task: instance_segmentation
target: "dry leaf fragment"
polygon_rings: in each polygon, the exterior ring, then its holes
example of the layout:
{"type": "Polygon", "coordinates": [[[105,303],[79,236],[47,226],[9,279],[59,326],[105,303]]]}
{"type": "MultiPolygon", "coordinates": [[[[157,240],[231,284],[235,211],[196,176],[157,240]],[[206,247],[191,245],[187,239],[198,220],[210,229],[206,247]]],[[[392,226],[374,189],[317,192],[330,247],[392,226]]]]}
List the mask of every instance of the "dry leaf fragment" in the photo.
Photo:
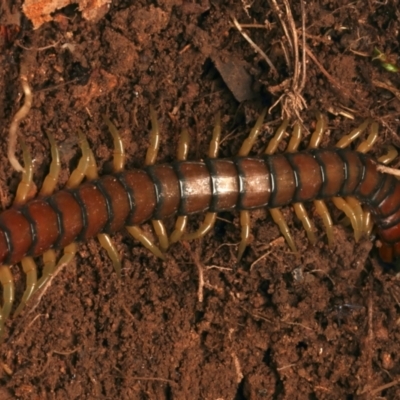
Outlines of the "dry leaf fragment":
{"type": "Polygon", "coordinates": [[[38,29],[42,24],[53,20],[52,13],[71,4],[78,4],[78,8],[84,18],[89,21],[96,21],[102,18],[107,13],[110,6],[111,0],[25,0],[22,9],[27,18],[31,20],[35,29],[38,29]]]}

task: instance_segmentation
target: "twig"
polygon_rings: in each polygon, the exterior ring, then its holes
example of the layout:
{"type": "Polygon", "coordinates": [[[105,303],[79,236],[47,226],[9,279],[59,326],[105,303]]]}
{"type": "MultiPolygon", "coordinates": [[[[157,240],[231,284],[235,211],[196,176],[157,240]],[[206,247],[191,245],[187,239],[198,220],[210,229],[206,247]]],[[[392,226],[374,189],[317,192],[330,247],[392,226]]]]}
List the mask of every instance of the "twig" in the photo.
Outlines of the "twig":
{"type": "MultiPolygon", "coordinates": [[[[388,389],[392,387],[400,384],[400,379],[398,379],[396,380],[378,387],[368,392],[369,394],[373,396],[382,391],[388,389]]],[[[366,392],[361,393],[362,394],[366,392]]]]}
{"type": "Polygon", "coordinates": [[[381,164],[377,164],[377,171],[388,174],[398,177],[400,177],[400,170],[398,169],[393,168],[389,167],[386,166],[381,164]]]}
{"type": "Polygon", "coordinates": [[[267,252],[254,261],[250,266],[250,270],[251,272],[253,268],[255,264],[256,264],[260,261],[268,256],[271,252],[272,251],[269,251],[267,252]]]}
{"type": "Polygon", "coordinates": [[[241,26],[238,22],[234,16],[232,20],[235,26],[248,43],[253,47],[255,51],[261,55],[261,56],[267,63],[275,75],[278,76],[278,72],[272,62],[262,49],[256,44],[252,41],[252,40],[243,30],[241,26]]]}
{"type": "Polygon", "coordinates": [[[233,351],[231,354],[235,366],[236,374],[236,381],[238,384],[242,381],[244,376],[243,375],[240,364],[240,362],[237,356],[233,351]]]}
{"type": "Polygon", "coordinates": [[[35,47],[29,48],[22,45],[18,39],[16,42],[15,42],[17,46],[27,51],[41,51],[49,49],[55,47],[59,44],[61,40],[59,40],[53,44],[42,47],[35,47]]]}

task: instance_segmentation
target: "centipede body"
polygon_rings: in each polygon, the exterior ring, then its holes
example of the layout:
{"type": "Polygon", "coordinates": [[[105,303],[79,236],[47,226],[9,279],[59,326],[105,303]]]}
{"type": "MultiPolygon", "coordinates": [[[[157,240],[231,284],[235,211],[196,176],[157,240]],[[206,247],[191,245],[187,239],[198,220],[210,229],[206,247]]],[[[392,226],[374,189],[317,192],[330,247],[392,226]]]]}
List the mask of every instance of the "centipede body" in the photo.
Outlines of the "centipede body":
{"type": "Polygon", "coordinates": [[[112,233],[121,229],[126,225],[139,225],[151,219],[159,220],[175,214],[186,215],[207,211],[214,212],[234,210],[249,210],[264,207],[274,208],[317,199],[352,196],[360,200],[371,209],[381,237],[386,243],[395,244],[400,253],[400,209],[399,204],[400,184],[395,177],[377,171],[376,164],[369,156],[349,150],[334,149],[328,150],[316,150],[259,157],[237,157],[229,159],[209,159],[203,162],[186,161],[150,166],[143,170],[135,170],[104,176],[97,180],[85,183],[76,189],[62,190],[47,198],[35,199],[20,207],[12,208],[0,214],[0,263],[15,264],[26,256],[39,256],[50,248],[61,249],[75,240],[84,241],[101,232],[112,233]]]}
{"type": "MultiPolygon", "coordinates": [[[[332,242],[331,221],[323,201],[329,199],[351,219],[356,238],[370,231],[370,213],[375,223],[382,245],[380,252],[385,261],[400,257],[400,182],[392,175],[380,172],[377,162],[366,153],[377,136],[377,124],[372,123],[370,136],[355,151],[345,147],[367,128],[368,120],[340,140],[336,148],[320,150],[317,146],[324,129],[323,117],[319,114],[317,126],[307,150],[299,151],[300,126],[295,124],[293,136],[286,153],[274,154],[289,122],[284,121],[262,156],[250,157],[249,152],[260,130],[265,113],[261,115],[236,156],[229,158],[217,158],[221,125],[217,122],[207,158],[203,161],[187,161],[188,134],[183,130],[178,148],[177,160],[171,163],[155,164],[159,140],[158,122],[152,109],[152,138],[144,169],[124,170],[124,151],[118,132],[111,122],[106,120],[114,139],[114,173],[98,177],[94,157],[83,134],[79,133],[82,151],[82,157],[77,168],[71,175],[66,188],[53,193],[60,163],[54,140],[51,136],[53,162],[40,195],[34,199],[25,202],[31,179],[30,172],[24,172],[14,206],[0,214],[0,282],[3,286],[4,303],[0,315],[0,337],[14,300],[12,277],[8,266],[20,262],[27,276],[27,287],[16,313],[20,311],[33,293],[42,287],[60,263],[68,263],[75,254],[77,241],[85,241],[97,235],[101,244],[107,251],[119,276],[121,269],[119,256],[108,235],[126,227],[129,233],[161,259],[169,244],[184,238],[189,239],[203,236],[213,225],[218,212],[236,210],[240,212],[241,240],[238,251],[240,259],[248,242],[250,226],[249,210],[268,207],[274,221],[278,224],[290,247],[296,252],[295,246],[279,208],[292,204],[296,214],[301,220],[311,242],[315,242],[312,225],[302,204],[313,200],[317,211],[322,216],[327,233],[328,242],[332,242]],[[205,221],[196,233],[184,235],[187,215],[206,212],[205,221]],[[159,239],[159,248],[144,235],[138,225],[150,220],[159,239]],[[178,216],[174,231],[169,238],[161,220],[174,215],[178,216]],[[42,276],[38,282],[36,266],[32,258],[43,254],[45,264],[42,276]],[[54,251],[64,249],[64,255],[57,264],[54,251]],[[88,181],[80,183],[85,175],[88,181]],[[361,202],[368,211],[362,211],[361,202]]],[[[30,158],[23,143],[24,161],[29,164],[30,158]]]]}

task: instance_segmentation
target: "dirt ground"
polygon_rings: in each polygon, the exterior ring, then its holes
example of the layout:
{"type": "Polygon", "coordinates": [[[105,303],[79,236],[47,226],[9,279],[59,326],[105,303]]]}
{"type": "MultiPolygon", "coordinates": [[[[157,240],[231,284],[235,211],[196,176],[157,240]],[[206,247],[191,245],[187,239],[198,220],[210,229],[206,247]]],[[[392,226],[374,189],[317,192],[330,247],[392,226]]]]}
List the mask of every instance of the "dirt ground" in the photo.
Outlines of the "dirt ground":
{"type": "MultiPolygon", "coordinates": [[[[106,254],[95,239],[81,244],[74,260],[58,273],[41,298],[36,297],[19,317],[7,321],[5,342],[0,346],[0,399],[400,399],[400,283],[395,271],[382,268],[374,256],[374,237],[355,242],[350,227],[335,225],[335,246],[328,247],[323,227],[312,206],[307,206],[317,227],[318,244],[312,247],[291,208],[282,209],[300,253],[292,254],[265,209],[252,212],[252,241],[239,263],[236,257],[239,229],[238,214],[222,213],[211,235],[187,244],[172,245],[163,263],[122,231],[112,236],[123,262],[123,279],[118,279],[106,254]]],[[[3,0],[0,10],[0,130],[0,198],[3,209],[11,205],[20,176],[12,170],[6,155],[8,130],[13,116],[23,103],[19,74],[24,70],[33,89],[33,106],[18,131],[27,141],[34,160],[36,185],[40,186],[51,162],[46,132],[52,132],[60,148],[63,166],[60,188],[79,159],[77,130],[84,131],[96,156],[101,174],[109,171],[113,143],[101,117],[106,113],[118,127],[128,154],[127,168],[142,167],[148,142],[150,104],[154,106],[161,121],[162,137],[158,161],[173,161],[181,128],[188,127],[191,137],[190,159],[205,157],[217,112],[221,111],[224,137],[219,156],[230,156],[236,153],[261,111],[289,92],[294,63],[285,54],[288,44],[271,1],[158,0],[114,1],[108,13],[97,21],[86,22],[74,5],[54,13],[54,20],[35,30],[23,16],[19,30],[12,25],[19,3],[6,12],[9,2],[3,0]],[[232,17],[246,26],[245,31],[269,57],[274,69],[249,44],[233,25],[232,17]]],[[[331,147],[341,136],[370,116],[381,124],[381,134],[372,154],[382,154],[387,144],[399,145],[400,79],[396,66],[399,50],[400,2],[310,0],[305,4],[306,60],[305,84],[301,91],[306,106],[298,113],[311,132],[316,109],[328,116],[329,128],[321,146],[331,147]]],[[[279,124],[283,109],[295,120],[295,110],[288,101],[285,110],[280,102],[270,113],[253,153],[260,153],[279,124]]],[[[17,305],[26,282],[20,265],[12,268],[16,286],[17,305]]],[[[291,7],[302,54],[300,1],[291,7]]],[[[204,216],[193,216],[188,230],[194,230],[204,216]]],[[[277,1],[283,21],[286,15],[283,2],[277,1]]],[[[335,221],[342,218],[328,203],[335,221]]],[[[309,140],[305,129],[304,148],[309,140]]],[[[165,221],[170,230],[174,220],[165,221]]]]}

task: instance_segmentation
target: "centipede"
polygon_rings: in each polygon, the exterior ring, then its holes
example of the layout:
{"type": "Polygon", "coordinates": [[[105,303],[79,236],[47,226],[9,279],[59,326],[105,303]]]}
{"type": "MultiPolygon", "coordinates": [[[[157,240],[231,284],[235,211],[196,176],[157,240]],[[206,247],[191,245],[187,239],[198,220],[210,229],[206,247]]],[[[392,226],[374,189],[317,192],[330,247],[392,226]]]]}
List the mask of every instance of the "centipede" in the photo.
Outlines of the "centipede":
{"type": "Polygon", "coordinates": [[[315,127],[306,149],[298,151],[303,131],[301,123],[295,121],[285,152],[277,153],[278,146],[289,129],[289,121],[284,119],[262,155],[251,156],[250,152],[263,127],[266,111],[262,112],[236,155],[229,158],[218,158],[221,139],[221,122],[217,115],[207,157],[198,161],[187,160],[190,136],[186,129],[181,131],[175,162],[156,164],[160,138],[160,130],[156,112],[150,107],[151,133],[144,168],[125,170],[125,150],[116,126],[104,115],[104,120],[114,140],[113,173],[99,177],[94,155],[83,132],[77,133],[82,154],[77,166],[62,190],[55,191],[61,166],[59,151],[52,135],[48,134],[52,158],[49,170],[39,193],[32,199],[32,160],[26,145],[21,141],[24,169],[12,207],[0,213],[0,282],[2,289],[3,302],[0,313],[0,338],[5,335],[5,321],[10,317],[14,304],[14,286],[11,266],[20,262],[26,277],[26,287],[21,300],[13,315],[18,315],[34,293],[42,289],[59,267],[69,263],[75,255],[78,243],[96,236],[110,257],[117,275],[121,276],[121,260],[109,234],[126,228],[130,235],[158,257],[164,259],[168,247],[175,242],[200,238],[212,230],[219,212],[236,210],[239,214],[240,230],[240,242],[238,246],[238,260],[242,257],[250,238],[250,213],[252,209],[267,208],[292,251],[298,252],[280,207],[291,206],[304,228],[312,245],[316,243],[315,227],[304,204],[312,202],[316,212],[321,217],[329,246],[334,242],[333,223],[326,204],[327,199],[347,216],[351,223],[356,241],[371,234],[374,226],[381,243],[378,254],[386,262],[393,262],[400,257],[400,182],[395,176],[381,171],[379,166],[390,163],[398,154],[392,146],[387,153],[376,160],[368,155],[378,136],[378,124],[368,119],[345,136],[332,148],[319,148],[326,126],[326,120],[321,113],[317,113],[315,127]],[[186,232],[188,216],[204,212],[206,217],[195,232],[186,232]],[[158,244],[147,236],[140,225],[148,221],[152,224],[158,244]],[[175,227],[171,234],[167,233],[163,219],[176,215],[175,227]],[[370,127],[368,137],[353,150],[349,145],[370,127]],[[39,280],[35,257],[43,256],[43,267],[39,280]],[[57,260],[56,253],[63,249],[62,257],[57,260]]]}

